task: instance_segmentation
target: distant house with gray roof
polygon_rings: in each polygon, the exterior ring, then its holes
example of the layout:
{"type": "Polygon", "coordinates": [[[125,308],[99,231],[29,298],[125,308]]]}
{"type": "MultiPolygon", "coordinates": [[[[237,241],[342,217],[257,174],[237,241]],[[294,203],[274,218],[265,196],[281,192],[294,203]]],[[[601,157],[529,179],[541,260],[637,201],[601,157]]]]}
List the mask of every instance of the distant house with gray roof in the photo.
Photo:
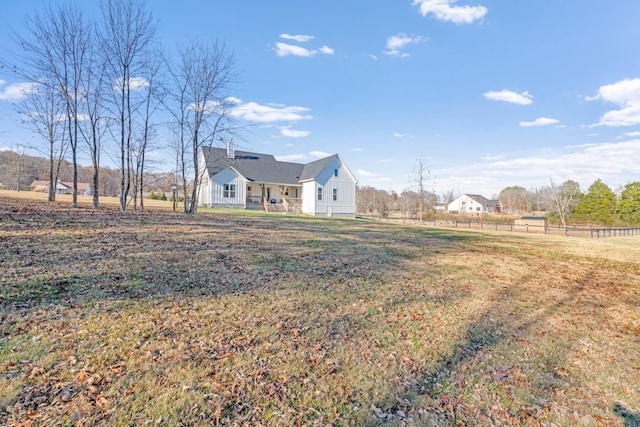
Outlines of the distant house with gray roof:
{"type": "MultiPolygon", "coordinates": [[[[73,182],[67,182],[57,181],[55,185],[55,194],[73,194],[73,182]]],[[[31,191],[38,192],[49,192],[49,180],[34,180],[30,186],[31,191]]],[[[77,182],[77,195],[91,196],[91,187],[89,183],[77,182]]]]}
{"type": "Polygon", "coordinates": [[[472,194],[464,194],[447,204],[447,212],[465,215],[480,216],[487,213],[498,213],[501,211],[500,207],[500,203],[498,200],[490,199],[480,195],[472,194]]]}
{"type": "Polygon", "coordinates": [[[203,147],[199,159],[199,166],[201,177],[198,206],[246,209],[257,209],[278,212],[301,212],[309,215],[351,217],[355,216],[356,179],[338,154],[323,158],[307,164],[278,161],[273,155],[235,150],[231,141],[226,149],[213,147],[203,147]]]}

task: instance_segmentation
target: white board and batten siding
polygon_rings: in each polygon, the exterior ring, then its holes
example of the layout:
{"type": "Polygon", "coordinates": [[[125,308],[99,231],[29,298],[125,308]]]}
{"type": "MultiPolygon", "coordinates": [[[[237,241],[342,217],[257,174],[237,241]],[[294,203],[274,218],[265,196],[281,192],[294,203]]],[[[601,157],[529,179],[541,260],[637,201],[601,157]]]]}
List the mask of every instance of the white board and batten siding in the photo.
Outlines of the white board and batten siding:
{"type": "Polygon", "coordinates": [[[347,168],[337,159],[333,159],[315,178],[315,180],[303,183],[303,201],[302,210],[306,213],[318,216],[351,217],[355,216],[355,179],[347,168]],[[322,199],[318,201],[318,188],[322,188],[322,199]]]}
{"type": "Polygon", "coordinates": [[[228,168],[220,172],[210,179],[210,205],[215,207],[216,206],[235,207],[243,209],[246,208],[246,179],[240,175],[232,168],[228,168]],[[235,186],[235,197],[225,197],[225,184],[235,186]]]}

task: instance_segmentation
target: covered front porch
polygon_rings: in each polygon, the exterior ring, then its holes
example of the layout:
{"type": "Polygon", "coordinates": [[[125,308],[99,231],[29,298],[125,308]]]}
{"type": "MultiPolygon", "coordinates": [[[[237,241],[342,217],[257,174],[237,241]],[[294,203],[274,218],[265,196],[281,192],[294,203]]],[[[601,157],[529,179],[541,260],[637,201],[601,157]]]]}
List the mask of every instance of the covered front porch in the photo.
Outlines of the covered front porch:
{"type": "Polygon", "coordinates": [[[302,198],[302,186],[283,185],[281,184],[248,182],[246,188],[246,209],[262,210],[270,212],[297,213],[301,212],[302,198]]]}

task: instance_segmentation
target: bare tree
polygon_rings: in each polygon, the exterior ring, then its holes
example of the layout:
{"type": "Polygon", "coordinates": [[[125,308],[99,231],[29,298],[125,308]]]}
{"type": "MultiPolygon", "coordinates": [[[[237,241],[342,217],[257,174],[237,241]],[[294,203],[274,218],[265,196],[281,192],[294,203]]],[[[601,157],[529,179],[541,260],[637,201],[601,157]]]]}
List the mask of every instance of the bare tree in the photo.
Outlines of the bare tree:
{"type": "Polygon", "coordinates": [[[236,78],[233,58],[226,50],[225,46],[217,41],[211,45],[193,41],[189,46],[179,48],[178,62],[171,67],[172,85],[169,109],[173,115],[177,128],[176,132],[178,141],[182,180],[183,191],[186,196],[188,182],[186,174],[189,169],[193,171],[191,196],[185,197],[184,212],[192,214],[196,212],[199,186],[203,171],[198,166],[198,157],[202,147],[211,145],[234,133],[230,112],[235,105],[229,98],[228,91],[236,78]]]}
{"type": "Polygon", "coordinates": [[[458,192],[452,189],[451,189],[438,196],[437,199],[440,203],[443,203],[447,205],[455,200],[458,196],[458,192]]]}
{"type": "Polygon", "coordinates": [[[498,197],[503,209],[507,212],[518,212],[528,210],[530,203],[528,203],[529,198],[529,192],[525,188],[518,186],[510,186],[503,189],[500,193],[498,197]]]}
{"type": "MultiPolygon", "coordinates": [[[[143,90],[144,94],[144,99],[140,116],[140,134],[135,149],[135,184],[134,189],[139,191],[140,201],[140,209],[144,211],[144,177],[146,153],[155,134],[155,128],[150,119],[160,105],[157,80],[161,64],[159,53],[150,58],[147,64],[147,69],[145,73],[147,80],[143,90]]],[[[134,210],[136,206],[136,198],[134,195],[134,210]]]]}
{"type": "Polygon", "coordinates": [[[64,117],[66,121],[68,142],[71,149],[73,169],[73,207],[77,207],[77,146],[80,128],[80,122],[83,118],[80,112],[80,104],[84,94],[82,83],[86,57],[90,45],[89,30],[84,21],[81,11],[67,4],[55,10],[50,6],[41,13],[26,19],[26,37],[14,32],[14,37],[19,45],[21,51],[16,55],[21,65],[12,67],[18,75],[35,84],[50,85],[50,89],[55,90],[64,102],[64,117]]]}
{"type": "Polygon", "coordinates": [[[576,181],[568,180],[561,185],[556,185],[552,180],[546,188],[545,186],[544,193],[546,200],[550,207],[551,211],[556,213],[561,222],[563,227],[566,227],[566,222],[567,218],[574,210],[579,203],[581,194],[579,185],[576,181]]]}
{"type": "Polygon", "coordinates": [[[97,209],[99,206],[100,179],[99,181],[100,167],[100,159],[102,147],[102,139],[106,130],[105,120],[103,92],[105,80],[105,60],[92,43],[92,49],[89,50],[87,57],[87,67],[82,79],[83,84],[84,96],[83,102],[84,120],[80,128],[81,134],[87,146],[93,169],[92,178],[92,206],[97,209]]]}
{"type": "Polygon", "coordinates": [[[126,212],[128,195],[132,185],[132,160],[131,156],[134,120],[134,112],[138,106],[133,94],[140,89],[143,84],[143,71],[153,51],[153,45],[157,32],[157,26],[150,13],[141,0],[102,0],[101,5],[104,22],[102,48],[106,55],[107,73],[110,82],[113,88],[113,103],[117,136],[119,142],[121,177],[120,210],[126,212]]]}
{"type": "Polygon", "coordinates": [[[417,164],[414,171],[415,175],[414,180],[418,188],[418,192],[419,198],[418,202],[419,212],[419,221],[421,225],[423,222],[423,218],[425,195],[426,189],[425,191],[426,180],[429,178],[430,172],[426,167],[424,158],[417,158],[417,164]]]}
{"type": "Polygon", "coordinates": [[[26,123],[38,134],[43,138],[45,150],[34,147],[39,151],[47,154],[49,160],[48,183],[48,202],[55,201],[56,189],[61,163],[67,151],[66,134],[66,128],[64,118],[65,107],[57,91],[49,84],[29,85],[24,92],[23,97],[17,104],[17,108],[24,118],[26,123]]]}

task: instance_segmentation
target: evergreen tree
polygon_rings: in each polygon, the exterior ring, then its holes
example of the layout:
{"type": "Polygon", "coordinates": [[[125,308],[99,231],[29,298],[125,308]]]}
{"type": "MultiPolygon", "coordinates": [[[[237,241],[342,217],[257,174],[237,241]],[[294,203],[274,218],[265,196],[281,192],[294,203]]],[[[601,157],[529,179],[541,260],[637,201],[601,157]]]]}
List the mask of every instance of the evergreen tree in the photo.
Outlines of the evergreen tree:
{"type": "Polygon", "coordinates": [[[614,192],[604,183],[598,178],[589,188],[587,193],[582,199],[576,209],[575,214],[575,219],[602,225],[611,225],[615,222],[616,202],[616,197],[614,192]]]}
{"type": "Polygon", "coordinates": [[[640,180],[627,184],[621,194],[621,198],[618,204],[618,210],[622,220],[632,225],[640,225],[640,180]]]}

